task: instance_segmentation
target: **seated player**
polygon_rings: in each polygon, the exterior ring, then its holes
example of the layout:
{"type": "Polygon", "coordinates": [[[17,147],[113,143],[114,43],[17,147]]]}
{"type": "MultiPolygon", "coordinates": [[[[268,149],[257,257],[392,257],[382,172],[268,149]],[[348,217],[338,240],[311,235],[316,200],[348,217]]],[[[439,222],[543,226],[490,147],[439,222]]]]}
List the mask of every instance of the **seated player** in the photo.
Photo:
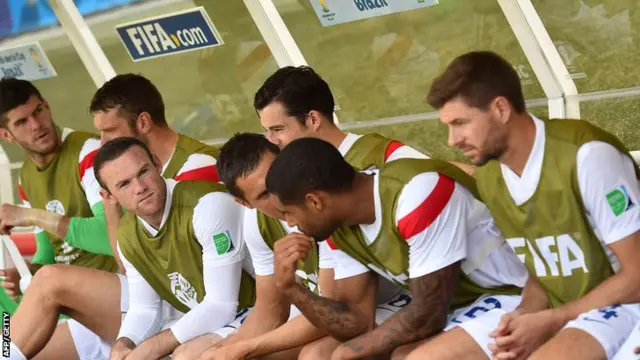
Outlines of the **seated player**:
{"type": "MultiPolygon", "coordinates": [[[[126,278],[107,273],[96,274],[71,267],[48,267],[46,272],[36,274],[29,292],[25,296],[17,313],[20,319],[12,327],[12,337],[26,355],[38,353],[50,340],[53,334],[49,329],[56,327],[58,314],[63,312],[72,318],[77,319],[98,336],[86,331],[75,336],[76,322],[70,322],[74,336],[73,343],[92,359],[108,358],[111,344],[116,339],[121,323],[121,313],[128,310],[126,278]]],[[[117,76],[104,84],[95,94],[90,107],[96,127],[100,130],[103,140],[130,135],[134,135],[159,154],[163,168],[163,176],[177,180],[193,180],[218,181],[216,163],[217,149],[175,132],[169,128],[166,119],[163,99],[156,87],[147,79],[138,75],[126,74],[117,76]]],[[[104,207],[111,240],[106,241],[104,229],[100,231],[103,241],[89,241],[87,245],[101,244],[105,252],[111,253],[111,249],[115,249],[115,232],[122,214],[119,206],[99,201],[104,207]]],[[[88,166],[84,176],[93,178],[95,197],[100,201],[99,186],[93,177],[93,168],[88,166]]],[[[56,342],[65,342],[73,346],[71,339],[56,336],[56,342]]],[[[95,138],[92,143],[97,151],[99,143],[95,138]]],[[[91,164],[85,161],[86,166],[91,164]]]]}
{"type": "Polygon", "coordinates": [[[343,343],[331,354],[332,345],[327,338],[309,346],[309,353],[318,358],[357,358],[390,353],[400,345],[413,343],[431,337],[447,327],[447,318],[450,308],[454,309],[448,328],[458,327],[480,344],[496,326],[483,326],[477,319],[490,318],[497,324],[501,315],[519,304],[519,286],[525,285],[526,271],[493,227],[493,222],[484,205],[475,200],[475,186],[472,178],[456,167],[442,161],[418,159],[401,159],[385,164],[380,171],[357,173],[328,142],[312,138],[293,140],[276,158],[267,174],[267,190],[277,197],[279,210],[290,225],[317,239],[331,238],[331,244],[344,252],[332,253],[336,280],[359,276],[366,284],[364,292],[374,288],[377,277],[371,271],[410,289],[410,303],[371,331],[371,308],[365,313],[342,301],[335,301],[314,295],[291,281],[291,265],[300,260],[311,243],[303,240],[281,246],[277,243],[275,251],[277,284],[286,297],[295,304],[312,323],[343,343]],[[343,259],[348,256],[357,260],[361,264],[344,266],[343,259]]]}
{"type": "MultiPolygon", "coordinates": [[[[64,267],[76,269],[80,273],[109,274],[110,292],[120,300],[122,279],[113,273],[117,268],[106,234],[106,225],[103,206],[99,193],[99,186],[93,173],[93,158],[100,142],[93,134],[60,128],[55,124],[49,104],[36,87],[27,81],[4,77],[0,82],[0,138],[18,146],[27,154],[21,170],[19,192],[25,208],[3,203],[0,207],[0,232],[7,233],[15,226],[35,226],[37,251],[28,267],[38,280],[33,280],[29,288],[37,287],[44,279],[72,283],[72,279],[58,277],[57,270],[64,267]],[[61,264],[53,266],[42,266],[48,264],[61,264]]],[[[47,316],[48,326],[41,326],[43,318],[35,317],[26,309],[46,306],[47,300],[55,296],[55,292],[47,291],[44,298],[23,298],[11,321],[11,355],[15,360],[40,353],[40,359],[78,358],[89,359],[90,355],[81,347],[73,344],[98,337],[77,321],[72,320],[57,326],[58,313],[47,316]],[[55,334],[49,346],[43,350],[46,341],[36,349],[31,346],[33,338],[45,334],[50,337],[55,334]],[[40,324],[27,330],[23,325],[29,322],[40,324]]],[[[4,280],[2,285],[13,299],[17,299],[29,283],[29,279],[20,279],[17,269],[0,270],[4,280]]],[[[116,315],[120,313],[120,301],[113,304],[102,304],[116,315]]],[[[98,325],[102,331],[117,330],[106,325],[98,325]]],[[[101,296],[103,290],[99,287],[92,296],[101,296]]]]}
{"type": "MultiPolygon", "coordinates": [[[[282,149],[293,140],[303,137],[315,137],[327,141],[336,147],[350,164],[360,170],[372,167],[381,167],[383,163],[402,158],[426,158],[427,156],[400,142],[373,133],[362,135],[342,132],[333,121],[334,99],[328,84],[311,68],[306,66],[295,67],[289,66],[280,69],[270,76],[256,93],[254,99],[254,106],[259,116],[262,127],[266,130],[268,139],[282,149]]],[[[473,167],[462,163],[454,163],[468,173],[473,173],[473,167]]]]}
{"type": "Polygon", "coordinates": [[[243,208],[218,183],[199,181],[177,182],[171,179],[163,180],[161,164],[141,141],[134,138],[118,138],[104,144],[98,152],[94,163],[96,175],[105,201],[120,204],[128,212],[121,220],[118,231],[118,248],[127,272],[130,305],[109,359],[158,359],[170,354],[182,343],[220,328],[234,319],[238,306],[247,306],[252,300],[254,281],[243,272],[243,262],[246,252],[242,236],[242,221],[243,208]],[[178,318],[163,317],[162,301],[166,301],[178,311],[178,318]]]}
{"type": "MultiPolygon", "coordinates": [[[[538,282],[530,282],[524,290],[523,304],[539,304],[543,306],[523,306],[506,316],[495,333],[494,357],[508,359],[612,359],[640,320],[640,264],[637,260],[640,255],[640,172],[626,148],[615,136],[584,121],[559,119],[546,121],[527,113],[518,75],[505,59],[491,52],[472,52],[459,56],[433,84],[428,97],[429,104],[440,110],[442,122],[449,127],[449,145],[459,147],[477,166],[478,189],[507,241],[538,282]]],[[[427,345],[417,359],[434,352],[451,355],[440,359],[458,359],[450,350],[454,340],[427,345]]],[[[457,341],[454,347],[463,348],[457,341]]]]}

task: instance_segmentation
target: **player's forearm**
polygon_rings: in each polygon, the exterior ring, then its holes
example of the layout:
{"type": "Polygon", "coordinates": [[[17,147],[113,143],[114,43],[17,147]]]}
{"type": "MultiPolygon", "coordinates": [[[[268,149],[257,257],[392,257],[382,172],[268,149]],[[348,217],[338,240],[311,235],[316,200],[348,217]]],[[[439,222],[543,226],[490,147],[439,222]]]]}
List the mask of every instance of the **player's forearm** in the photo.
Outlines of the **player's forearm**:
{"type": "Polygon", "coordinates": [[[237,309],[237,302],[222,302],[214,301],[205,296],[204,300],[184,315],[171,327],[172,335],[180,343],[185,343],[197,337],[214,331],[232,322],[235,316],[237,309]]]}
{"type": "Polygon", "coordinates": [[[428,304],[422,301],[416,300],[391,317],[380,326],[373,330],[357,337],[344,343],[340,346],[347,358],[353,358],[353,359],[389,353],[399,346],[407,344],[430,337],[440,332],[446,324],[446,315],[448,306],[446,307],[441,304],[428,304]]]}
{"type": "Polygon", "coordinates": [[[171,330],[167,329],[159,333],[145,341],[135,348],[129,356],[136,359],[159,359],[171,354],[180,344],[173,334],[171,330]]]}
{"type": "Polygon", "coordinates": [[[238,340],[250,339],[269,332],[279,327],[287,321],[289,314],[289,308],[288,304],[281,303],[277,304],[261,304],[258,298],[255,306],[252,308],[244,322],[238,330],[235,336],[238,336],[238,340]]]}
{"type": "Polygon", "coordinates": [[[626,271],[624,269],[607,279],[580,299],[570,302],[558,308],[551,310],[554,316],[559,322],[559,326],[566,324],[567,322],[576,318],[581,314],[590,310],[596,309],[618,304],[635,303],[640,302],[640,282],[638,282],[637,277],[632,271],[626,271]]]}
{"type": "Polygon", "coordinates": [[[307,319],[316,327],[325,331],[333,337],[341,341],[348,340],[368,330],[369,323],[364,315],[346,302],[334,300],[317,295],[300,285],[296,284],[285,292],[290,301],[297,306],[307,319]]]}
{"type": "Polygon", "coordinates": [[[22,210],[25,211],[24,223],[33,226],[38,227],[49,233],[61,238],[65,238],[68,229],[69,217],[41,209],[33,208],[26,208],[22,210]]]}
{"type": "Polygon", "coordinates": [[[322,337],[327,335],[326,331],[319,329],[312,324],[308,319],[303,316],[298,316],[274,330],[257,337],[247,340],[250,344],[251,351],[247,355],[248,358],[263,356],[294,348],[300,347],[322,337]]]}
{"type": "Polygon", "coordinates": [[[120,220],[123,214],[121,209],[119,205],[112,205],[105,202],[104,204],[103,202],[105,218],[107,223],[107,231],[109,240],[109,244],[112,252],[117,262],[122,273],[126,273],[124,266],[121,261],[117,250],[117,236],[120,220]]]}
{"type": "Polygon", "coordinates": [[[547,291],[544,289],[535,276],[530,275],[523,289],[521,302],[516,309],[524,313],[533,313],[547,309],[549,305],[547,291]]]}

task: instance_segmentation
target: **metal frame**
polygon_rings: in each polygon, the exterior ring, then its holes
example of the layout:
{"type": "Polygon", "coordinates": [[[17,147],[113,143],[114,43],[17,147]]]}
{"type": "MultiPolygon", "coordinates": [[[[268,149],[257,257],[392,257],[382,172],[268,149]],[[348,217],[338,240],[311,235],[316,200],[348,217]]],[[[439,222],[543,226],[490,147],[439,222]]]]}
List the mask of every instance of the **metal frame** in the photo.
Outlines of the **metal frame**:
{"type": "Polygon", "coordinates": [[[100,87],[107,81],[117,74],[107,58],[92,32],[79,12],[72,0],[48,0],[62,27],[68,36],[72,44],[85,66],[96,86],[100,87]]]}
{"type": "Polygon", "coordinates": [[[549,117],[566,118],[580,118],[579,101],[572,97],[578,94],[577,89],[553,42],[545,28],[543,23],[530,0],[497,0],[500,6],[535,73],[548,99],[549,117]]]}

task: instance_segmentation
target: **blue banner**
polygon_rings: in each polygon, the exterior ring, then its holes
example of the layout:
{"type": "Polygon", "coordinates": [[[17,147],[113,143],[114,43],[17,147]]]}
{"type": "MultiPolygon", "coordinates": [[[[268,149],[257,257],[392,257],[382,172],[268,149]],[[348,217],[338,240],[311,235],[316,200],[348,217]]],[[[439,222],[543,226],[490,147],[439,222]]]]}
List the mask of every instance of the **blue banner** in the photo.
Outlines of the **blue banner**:
{"type": "Polygon", "coordinates": [[[210,47],[222,45],[223,42],[203,7],[193,9],[140,20],[132,23],[123,24],[116,27],[117,32],[133,61],[137,61],[210,47]]]}
{"type": "MultiPolygon", "coordinates": [[[[7,37],[19,35],[21,33],[33,31],[52,26],[58,24],[57,19],[50,5],[48,0],[0,0],[0,39],[7,37]]],[[[99,12],[114,9],[123,6],[148,0],[73,0],[74,4],[78,7],[79,12],[84,16],[90,15],[99,12]]]]}

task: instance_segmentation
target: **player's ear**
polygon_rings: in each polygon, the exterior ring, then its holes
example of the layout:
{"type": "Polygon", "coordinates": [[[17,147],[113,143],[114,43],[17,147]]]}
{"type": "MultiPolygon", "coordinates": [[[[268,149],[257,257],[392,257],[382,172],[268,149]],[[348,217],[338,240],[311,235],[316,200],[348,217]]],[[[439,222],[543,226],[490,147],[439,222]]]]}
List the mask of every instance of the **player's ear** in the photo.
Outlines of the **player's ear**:
{"type": "Polygon", "coordinates": [[[14,143],[14,138],[10,131],[9,131],[3,127],[0,127],[0,139],[2,139],[2,140],[12,144],[14,143]]]}
{"type": "Polygon", "coordinates": [[[234,199],[237,203],[250,209],[253,209],[253,207],[246,201],[245,200],[234,196],[234,199]]]}
{"type": "Polygon", "coordinates": [[[136,129],[139,134],[148,134],[150,131],[152,127],[153,123],[151,116],[148,112],[143,112],[142,111],[136,120],[136,129]]]}
{"type": "Polygon", "coordinates": [[[305,125],[315,131],[317,131],[323,121],[322,116],[319,112],[315,110],[311,110],[309,113],[305,122],[305,125]]]}
{"type": "Polygon", "coordinates": [[[305,202],[307,206],[308,207],[316,211],[317,212],[319,212],[323,210],[325,206],[323,197],[319,193],[315,192],[310,192],[305,195],[305,202]]]}
{"type": "Polygon", "coordinates": [[[117,200],[115,198],[110,192],[106,190],[101,188],[99,192],[101,197],[102,197],[103,201],[113,205],[118,204],[117,200]]]}

